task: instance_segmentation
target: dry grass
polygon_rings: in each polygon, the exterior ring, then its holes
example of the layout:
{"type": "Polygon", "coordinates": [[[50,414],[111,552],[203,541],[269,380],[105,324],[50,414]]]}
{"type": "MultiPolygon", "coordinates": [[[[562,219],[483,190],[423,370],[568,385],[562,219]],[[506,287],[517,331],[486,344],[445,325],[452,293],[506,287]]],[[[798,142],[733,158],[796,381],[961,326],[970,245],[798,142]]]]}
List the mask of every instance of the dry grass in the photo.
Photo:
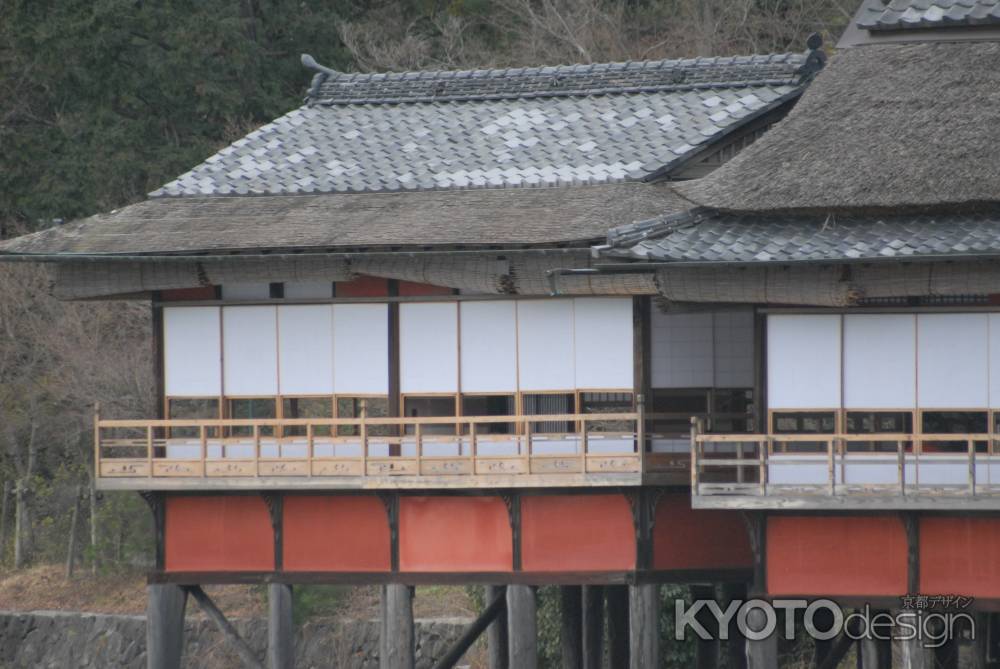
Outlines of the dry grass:
{"type": "MultiPolygon", "coordinates": [[[[144,614],[146,604],[145,571],[120,569],[114,573],[93,575],[88,572],[80,572],[71,580],[66,579],[62,565],[44,565],[18,571],[0,570],[0,610],[36,611],[42,610],[82,611],[112,614],[144,614]]],[[[415,618],[474,618],[477,614],[476,608],[463,587],[426,586],[417,588],[414,604],[415,618]]],[[[206,586],[206,591],[226,615],[234,618],[261,617],[267,614],[266,594],[262,586],[228,585],[224,586],[206,586]]],[[[337,607],[337,616],[370,620],[377,617],[379,608],[379,587],[353,587],[337,607]]],[[[189,615],[202,615],[195,605],[188,608],[189,615]]]]}

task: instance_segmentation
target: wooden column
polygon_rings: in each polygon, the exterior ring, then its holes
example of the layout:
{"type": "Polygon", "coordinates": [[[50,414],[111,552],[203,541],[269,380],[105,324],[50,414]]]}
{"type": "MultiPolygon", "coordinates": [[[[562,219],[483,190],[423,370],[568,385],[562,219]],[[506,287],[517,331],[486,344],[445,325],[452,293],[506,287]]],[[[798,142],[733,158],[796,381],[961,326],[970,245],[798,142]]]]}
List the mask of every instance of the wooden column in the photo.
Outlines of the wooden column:
{"type": "Polygon", "coordinates": [[[629,586],[630,669],[659,669],[659,584],[641,584],[629,586]]]}
{"type": "MultiPolygon", "coordinates": [[[[733,615],[728,626],[728,638],[726,645],[727,665],[728,669],[746,669],[746,654],[744,640],[738,628],[737,617],[733,615]]],[[[746,601],[748,589],[746,583],[735,582],[723,584],[723,608],[725,611],[733,600],[746,601]]]]}
{"type": "Polygon", "coordinates": [[[534,588],[524,585],[509,585],[507,589],[507,600],[509,649],[508,654],[510,666],[517,669],[537,669],[538,665],[537,644],[537,627],[536,594],[534,588]]]}
{"type": "Polygon", "coordinates": [[[382,588],[380,651],[380,669],[415,669],[415,636],[412,606],[412,591],[409,586],[400,584],[386,584],[382,588]]]}
{"type": "MultiPolygon", "coordinates": [[[[702,609],[696,617],[698,621],[713,638],[707,640],[701,639],[698,635],[694,635],[696,640],[696,666],[700,669],[716,669],[719,665],[719,625],[718,620],[707,607],[702,609]]],[[[691,596],[693,600],[716,600],[716,594],[714,586],[696,585],[690,587],[691,596]]]]}
{"type": "MultiPolygon", "coordinates": [[[[777,641],[778,637],[776,632],[766,638],[759,640],[746,639],[746,656],[748,669],[775,669],[778,665],[777,641]]],[[[762,630],[766,624],[766,616],[762,610],[758,608],[748,610],[747,621],[748,627],[755,631],[762,630]]]]}
{"type": "Polygon", "coordinates": [[[583,669],[599,669],[603,666],[604,624],[604,586],[582,586],[582,638],[583,650],[582,665],[583,669]]]}
{"type": "Polygon", "coordinates": [[[861,667],[864,669],[892,669],[892,646],[891,641],[885,640],[863,639],[858,642],[858,652],[861,658],[861,667]]]}
{"type": "Polygon", "coordinates": [[[900,660],[900,669],[934,669],[934,664],[933,653],[929,653],[919,638],[903,639],[899,640],[900,660]]]}
{"type": "Polygon", "coordinates": [[[270,583],[269,588],[268,653],[268,665],[270,669],[293,669],[295,662],[295,632],[293,622],[293,603],[292,586],[278,583],[270,583]]]}
{"type": "Polygon", "coordinates": [[[615,585],[605,587],[609,667],[613,669],[622,668],[629,666],[629,598],[627,586],[615,585]]]}
{"type": "MultiPolygon", "coordinates": [[[[488,643],[489,669],[509,669],[508,652],[508,617],[506,607],[490,625],[487,632],[488,643]]],[[[489,585],[485,587],[485,600],[487,605],[499,596],[505,596],[505,586],[489,585]]]]}
{"type": "Polygon", "coordinates": [[[583,635],[582,586],[560,586],[560,612],[561,630],[560,634],[562,666],[566,669],[579,669],[584,666],[583,651],[583,635]]]}
{"type": "Polygon", "coordinates": [[[184,628],[184,618],[187,596],[187,592],[179,586],[170,584],[152,584],[147,586],[147,628],[146,632],[147,664],[148,669],[180,669],[184,644],[183,636],[184,628]]]}
{"type": "Polygon", "coordinates": [[[970,661],[969,665],[970,669],[987,669],[987,647],[989,619],[990,613],[978,612],[974,614],[975,628],[975,638],[972,644],[970,661]]]}

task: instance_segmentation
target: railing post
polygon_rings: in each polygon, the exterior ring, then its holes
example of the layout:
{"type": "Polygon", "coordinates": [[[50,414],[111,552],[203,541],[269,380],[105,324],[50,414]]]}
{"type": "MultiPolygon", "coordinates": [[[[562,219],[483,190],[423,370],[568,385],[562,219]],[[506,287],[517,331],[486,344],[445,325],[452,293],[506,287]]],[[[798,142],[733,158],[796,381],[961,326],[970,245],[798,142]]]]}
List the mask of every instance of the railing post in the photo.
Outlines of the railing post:
{"type": "Polygon", "coordinates": [[[968,476],[969,494],[975,497],[976,491],[975,451],[975,441],[972,439],[968,439],[968,476]]]}
{"type": "Polygon", "coordinates": [[[587,474],[587,455],[588,449],[587,426],[587,420],[581,417],[580,421],[581,439],[580,443],[581,455],[581,474],[587,474]]]}
{"type": "Polygon", "coordinates": [[[260,465],[260,430],[259,425],[255,423],[252,429],[252,434],[254,450],[254,465],[255,477],[259,477],[260,473],[259,463],[260,465]]]}
{"type": "Polygon", "coordinates": [[[637,396],[637,411],[636,436],[637,446],[640,462],[640,474],[645,474],[646,470],[646,460],[645,409],[645,395],[640,392],[637,396]]]}
{"type": "Polygon", "coordinates": [[[364,411],[362,411],[361,421],[359,425],[359,433],[361,438],[362,454],[362,476],[367,476],[367,462],[369,455],[368,433],[366,416],[364,411]]]}
{"type": "Polygon", "coordinates": [[[829,439],[827,443],[828,457],[828,472],[829,494],[834,496],[836,487],[835,466],[835,454],[834,452],[836,440],[834,439],[829,439]]]}
{"type": "Polygon", "coordinates": [[[897,453],[898,481],[900,488],[900,492],[901,496],[905,496],[906,492],[905,479],[905,456],[904,441],[900,439],[897,443],[897,453]]]}
{"type": "Polygon", "coordinates": [[[94,405],[94,477],[95,481],[100,475],[100,462],[101,458],[100,447],[101,436],[100,427],[100,403],[96,402],[94,405]]]}
{"type": "Polygon", "coordinates": [[[525,444],[523,457],[526,465],[525,473],[531,474],[532,433],[532,428],[530,420],[525,422],[525,444]]]}
{"type": "MultiPolygon", "coordinates": [[[[421,471],[422,449],[423,445],[422,438],[422,426],[419,422],[415,424],[415,451],[417,475],[420,476],[422,472],[421,471]]],[[[402,456],[402,444],[400,451],[402,456]]]]}
{"type": "Polygon", "coordinates": [[[202,478],[206,477],[207,473],[207,431],[205,425],[199,425],[199,435],[202,478]]]}
{"type": "Polygon", "coordinates": [[[306,425],[307,449],[307,477],[312,477],[313,475],[314,439],[314,427],[312,423],[306,425]]]}
{"type": "Polygon", "coordinates": [[[768,475],[767,468],[768,456],[771,450],[773,441],[771,437],[766,437],[763,442],[759,442],[759,480],[760,494],[765,497],[767,490],[768,475]]]}
{"type": "Polygon", "coordinates": [[[692,417],[690,430],[691,438],[691,484],[692,494],[698,495],[699,481],[699,469],[700,465],[699,448],[701,448],[699,444],[698,437],[700,433],[700,420],[696,417],[692,417]]]}
{"type": "Polygon", "coordinates": [[[471,468],[474,474],[476,471],[476,462],[478,455],[478,432],[477,428],[478,424],[474,421],[470,420],[469,425],[471,443],[470,444],[470,453],[472,460],[473,467],[471,468]]]}
{"type": "Polygon", "coordinates": [[[148,477],[153,478],[153,451],[154,445],[153,432],[153,428],[150,424],[147,428],[146,443],[147,441],[147,455],[148,477]]]}

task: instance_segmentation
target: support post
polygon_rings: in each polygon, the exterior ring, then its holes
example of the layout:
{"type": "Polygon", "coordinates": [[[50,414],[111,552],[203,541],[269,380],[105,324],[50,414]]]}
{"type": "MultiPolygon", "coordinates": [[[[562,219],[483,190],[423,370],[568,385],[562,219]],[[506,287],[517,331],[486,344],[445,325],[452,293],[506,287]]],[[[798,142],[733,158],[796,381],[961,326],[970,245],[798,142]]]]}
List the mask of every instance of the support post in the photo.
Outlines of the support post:
{"type": "Polygon", "coordinates": [[[293,669],[295,662],[295,632],[293,622],[293,594],[291,585],[279,583],[270,583],[269,588],[268,654],[268,661],[269,669],[293,669]]]}
{"type": "MultiPolygon", "coordinates": [[[[509,669],[508,652],[508,615],[506,605],[490,625],[487,632],[488,637],[488,662],[489,669],[509,669]]],[[[506,586],[494,585],[485,586],[486,602],[493,602],[499,597],[506,597],[506,586]]]]}
{"type": "MultiPolygon", "coordinates": [[[[737,622],[737,617],[733,616],[728,625],[728,639],[726,646],[727,662],[726,666],[730,669],[746,669],[746,656],[744,639],[740,633],[737,622]]],[[[746,601],[748,590],[747,584],[740,582],[723,583],[723,608],[727,609],[732,601],[746,601]]]]}
{"type": "Polygon", "coordinates": [[[187,597],[187,592],[180,586],[169,584],[152,584],[147,586],[146,647],[148,669],[180,669],[184,645],[183,637],[184,627],[184,616],[187,597]]]}
{"type": "Polygon", "coordinates": [[[985,612],[976,612],[974,615],[974,638],[972,643],[970,669],[986,669],[987,665],[987,647],[989,618],[990,614],[985,612]]]}
{"type": "Polygon", "coordinates": [[[629,667],[629,599],[627,586],[619,585],[605,586],[609,668],[629,667]]]}
{"type": "Polygon", "coordinates": [[[383,586],[382,597],[382,620],[380,645],[383,651],[380,655],[380,669],[415,669],[415,639],[412,603],[412,590],[409,586],[401,584],[388,584],[383,586]]]}
{"type": "Polygon", "coordinates": [[[604,647],[604,587],[596,585],[582,587],[582,640],[583,654],[581,666],[585,669],[601,669],[603,664],[604,647]]]}
{"type": "Polygon", "coordinates": [[[929,657],[928,651],[923,645],[923,641],[915,636],[911,639],[899,639],[900,659],[900,665],[901,669],[933,669],[934,665],[933,656],[929,657]]]}
{"type": "Polygon", "coordinates": [[[562,665],[564,669],[579,669],[584,666],[583,651],[583,635],[582,586],[568,585],[570,586],[560,586],[560,605],[561,631],[560,636],[562,665]]]}
{"type": "MultiPolygon", "coordinates": [[[[746,656],[748,669],[773,669],[778,666],[777,639],[777,634],[773,633],[763,639],[757,640],[746,638],[746,656]]],[[[759,607],[748,610],[747,623],[750,630],[757,631],[763,630],[767,623],[766,615],[759,607]]]]}
{"type": "Polygon", "coordinates": [[[659,600],[660,596],[658,584],[640,584],[629,586],[630,669],[659,669],[659,600]]]}
{"type": "MultiPolygon", "coordinates": [[[[865,669],[892,669],[892,641],[887,639],[883,640],[869,638],[865,638],[859,641],[859,645],[858,652],[861,657],[861,666],[865,669]]],[[[873,618],[876,616],[888,615],[888,612],[882,611],[873,611],[873,618]]]]}
{"type": "MultiPolygon", "coordinates": [[[[706,640],[696,635],[696,666],[700,669],[716,669],[719,665],[719,621],[707,608],[703,608],[696,616],[698,621],[713,638],[706,640]]],[[[710,585],[695,585],[690,587],[690,591],[692,600],[716,600],[715,588],[710,585]]]]}
{"type": "Polygon", "coordinates": [[[508,655],[510,666],[519,669],[537,669],[538,665],[537,644],[537,607],[535,590],[531,586],[523,585],[509,585],[507,589],[507,596],[509,647],[508,655]]]}

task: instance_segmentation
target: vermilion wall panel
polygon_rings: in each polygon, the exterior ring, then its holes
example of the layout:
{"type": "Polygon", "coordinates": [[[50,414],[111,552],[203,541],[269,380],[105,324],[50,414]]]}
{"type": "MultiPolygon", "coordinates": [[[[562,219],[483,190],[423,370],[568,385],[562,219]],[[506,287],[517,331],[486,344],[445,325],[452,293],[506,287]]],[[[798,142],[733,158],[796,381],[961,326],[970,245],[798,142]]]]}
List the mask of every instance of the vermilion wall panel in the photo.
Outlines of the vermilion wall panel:
{"type": "Polygon", "coordinates": [[[431,572],[446,571],[461,572],[510,571],[512,567],[512,536],[507,508],[502,498],[489,496],[479,497],[405,496],[400,498],[399,537],[400,569],[404,571],[431,572]]]}
{"type": "Polygon", "coordinates": [[[399,296],[435,296],[454,295],[453,289],[446,287],[436,286],[428,284],[400,281],[398,285],[399,296]]]}
{"type": "Polygon", "coordinates": [[[905,594],[907,582],[907,543],[903,524],[897,516],[875,514],[862,516],[768,516],[767,523],[766,554],[768,593],[772,595],[859,596],[899,596],[905,594]]]}
{"type": "Polygon", "coordinates": [[[722,569],[752,568],[753,560],[747,529],[738,511],[695,510],[691,508],[690,496],[686,494],[669,494],[663,496],[657,505],[654,529],[653,568],[659,570],[722,569]]]}
{"type": "Polygon", "coordinates": [[[365,276],[360,276],[353,280],[345,282],[336,282],[335,287],[337,297],[383,297],[388,296],[388,279],[365,276]]]}
{"type": "Polygon", "coordinates": [[[389,571],[391,566],[391,549],[389,528],[386,511],[382,501],[374,496],[320,495],[285,496],[283,508],[283,564],[286,571],[364,572],[389,571]]]}
{"type": "Polygon", "coordinates": [[[269,512],[262,498],[256,495],[230,495],[226,496],[168,496],[166,500],[165,533],[165,570],[170,571],[269,571],[274,569],[274,537],[269,512]]]}
{"type": "Polygon", "coordinates": [[[1000,597],[1000,518],[931,516],[920,518],[920,592],[928,594],[959,594],[972,596],[980,599],[1000,597]]]}
{"type": "Polygon", "coordinates": [[[631,509],[623,494],[595,494],[591,495],[545,495],[525,496],[521,498],[522,545],[522,568],[526,571],[620,571],[634,569],[636,548],[631,509]]]}

